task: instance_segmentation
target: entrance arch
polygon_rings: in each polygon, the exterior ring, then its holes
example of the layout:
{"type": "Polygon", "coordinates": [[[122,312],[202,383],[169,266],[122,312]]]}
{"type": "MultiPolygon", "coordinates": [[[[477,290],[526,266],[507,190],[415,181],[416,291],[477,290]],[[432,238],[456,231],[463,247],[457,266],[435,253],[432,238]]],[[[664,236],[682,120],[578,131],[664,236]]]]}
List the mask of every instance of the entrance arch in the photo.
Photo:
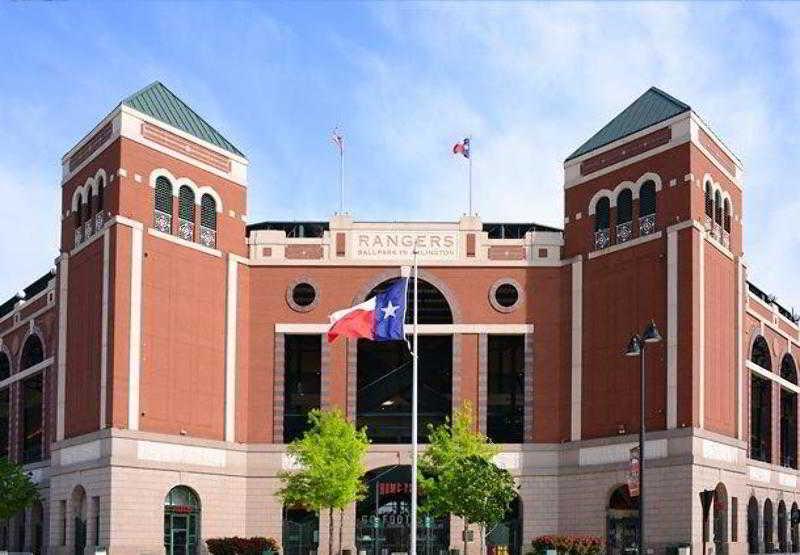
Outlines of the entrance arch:
{"type": "Polygon", "coordinates": [[[611,555],[618,555],[636,548],[638,544],[639,506],[639,497],[631,498],[628,485],[621,485],[611,491],[607,508],[607,552],[611,555]]]}
{"type": "MultiPolygon", "coordinates": [[[[357,342],[356,385],[356,423],[359,428],[366,426],[368,435],[373,443],[392,444],[411,443],[411,383],[412,359],[407,345],[402,341],[375,342],[361,339],[357,342]]],[[[451,415],[452,403],[453,342],[452,335],[419,335],[419,388],[418,392],[419,410],[419,441],[424,442],[427,438],[427,426],[442,424],[451,415]]],[[[423,324],[452,324],[453,314],[448,300],[441,291],[421,278],[418,283],[419,295],[419,308],[418,323],[423,324]]],[[[413,278],[409,284],[406,317],[407,324],[412,321],[413,278]]],[[[371,298],[395,282],[395,278],[384,282],[373,288],[366,298],[371,298]]]]}
{"type": "Polygon", "coordinates": [[[86,493],[83,487],[79,485],[73,489],[70,501],[72,506],[73,524],[73,547],[75,555],[83,555],[86,546],[87,538],[87,510],[86,493]]]}
{"type": "MultiPolygon", "coordinates": [[[[410,539],[411,468],[406,465],[394,465],[371,470],[364,476],[368,494],[356,506],[356,547],[358,551],[366,551],[368,555],[382,555],[383,553],[408,552],[410,539]]],[[[417,555],[435,555],[448,550],[450,532],[449,517],[433,518],[418,514],[417,535],[417,555]]]]}
{"type": "Polygon", "coordinates": [[[284,555],[306,555],[312,551],[317,552],[319,545],[319,515],[302,507],[295,507],[283,506],[282,543],[284,555]]]}
{"type": "Polygon", "coordinates": [[[728,496],[726,488],[724,484],[719,482],[714,490],[713,509],[713,539],[715,546],[716,553],[725,553],[725,545],[728,543],[728,496]]]}
{"type": "Polygon", "coordinates": [[[759,553],[759,507],[758,502],[755,497],[751,497],[748,503],[747,512],[747,529],[748,547],[749,553],[759,553]]]}
{"type": "Polygon", "coordinates": [[[778,505],[777,515],[778,535],[778,545],[779,551],[784,553],[788,551],[787,522],[787,512],[785,503],[782,499],[778,505]]]}
{"type": "Polygon", "coordinates": [[[522,544],[521,540],[522,536],[522,503],[520,497],[516,496],[510,505],[509,509],[506,513],[503,521],[488,532],[486,542],[489,554],[496,554],[502,550],[509,555],[520,555],[522,544]]]}
{"type": "Polygon", "coordinates": [[[774,551],[774,523],[773,506],[770,499],[766,499],[764,504],[763,517],[764,524],[763,525],[763,531],[764,551],[770,553],[774,551]]]}
{"type": "Polygon", "coordinates": [[[793,554],[800,551],[800,509],[795,501],[792,505],[790,513],[791,546],[793,554]]]}
{"type": "Polygon", "coordinates": [[[164,502],[164,542],[166,555],[193,555],[197,553],[200,523],[201,508],[199,498],[193,490],[185,486],[176,486],[169,491],[164,502]]]}

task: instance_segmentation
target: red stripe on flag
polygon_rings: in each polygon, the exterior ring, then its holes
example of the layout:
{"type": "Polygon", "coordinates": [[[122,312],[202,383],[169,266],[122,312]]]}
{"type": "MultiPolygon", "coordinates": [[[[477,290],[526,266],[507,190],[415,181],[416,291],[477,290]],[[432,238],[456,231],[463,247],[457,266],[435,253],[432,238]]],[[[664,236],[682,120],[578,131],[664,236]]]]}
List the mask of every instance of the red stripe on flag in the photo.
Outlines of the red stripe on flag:
{"type": "Polygon", "coordinates": [[[374,311],[354,310],[332,324],[327,334],[328,342],[332,342],[341,335],[353,339],[362,338],[373,339],[373,335],[374,311]]]}

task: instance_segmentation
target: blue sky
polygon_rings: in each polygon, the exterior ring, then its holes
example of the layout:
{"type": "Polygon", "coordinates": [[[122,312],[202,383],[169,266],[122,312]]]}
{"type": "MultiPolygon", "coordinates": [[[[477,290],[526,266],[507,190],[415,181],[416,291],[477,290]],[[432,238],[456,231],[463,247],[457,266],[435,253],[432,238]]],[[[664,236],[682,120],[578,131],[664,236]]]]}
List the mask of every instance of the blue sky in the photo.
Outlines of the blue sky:
{"type": "Polygon", "coordinates": [[[794,176],[800,175],[797,127],[800,117],[800,9],[797,5],[726,3],[668,4],[623,4],[273,3],[147,2],[141,3],[15,2],[0,4],[0,51],[6,53],[0,78],[0,258],[0,299],[6,298],[52,266],[57,247],[61,155],[126,96],[156,79],[163,81],[249,156],[249,219],[326,219],[337,207],[337,157],[329,138],[332,127],[341,123],[347,140],[347,206],[357,219],[453,220],[466,210],[466,165],[448,153],[453,143],[469,132],[473,137],[475,204],[484,220],[533,221],[560,226],[563,216],[562,161],[569,153],[652,84],[690,104],[741,158],[745,167],[745,248],[751,278],[786,304],[800,309],[800,291],[793,279],[800,270],[798,218],[800,203],[794,176]]]}

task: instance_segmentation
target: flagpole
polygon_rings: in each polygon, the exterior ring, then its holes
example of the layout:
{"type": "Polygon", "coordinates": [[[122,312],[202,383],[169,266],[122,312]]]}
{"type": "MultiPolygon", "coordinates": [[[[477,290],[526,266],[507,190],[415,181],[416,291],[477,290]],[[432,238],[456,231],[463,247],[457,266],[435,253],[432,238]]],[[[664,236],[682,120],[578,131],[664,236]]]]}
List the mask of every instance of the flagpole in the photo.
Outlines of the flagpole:
{"type": "Polygon", "coordinates": [[[471,143],[470,139],[470,155],[468,159],[469,170],[469,180],[468,178],[469,184],[469,215],[471,216],[473,215],[472,190],[472,162],[471,143]]]}
{"type": "Polygon", "coordinates": [[[418,402],[417,397],[418,381],[418,270],[417,249],[415,244],[413,255],[414,294],[413,303],[413,349],[412,358],[413,362],[412,369],[412,423],[411,427],[412,443],[411,488],[411,510],[410,555],[416,555],[417,535],[417,469],[418,447],[417,439],[418,429],[417,421],[418,415],[418,402]]]}
{"type": "Polygon", "coordinates": [[[340,164],[339,181],[340,189],[339,208],[339,212],[342,213],[344,212],[343,206],[344,188],[344,159],[343,146],[340,146],[340,164]]]}

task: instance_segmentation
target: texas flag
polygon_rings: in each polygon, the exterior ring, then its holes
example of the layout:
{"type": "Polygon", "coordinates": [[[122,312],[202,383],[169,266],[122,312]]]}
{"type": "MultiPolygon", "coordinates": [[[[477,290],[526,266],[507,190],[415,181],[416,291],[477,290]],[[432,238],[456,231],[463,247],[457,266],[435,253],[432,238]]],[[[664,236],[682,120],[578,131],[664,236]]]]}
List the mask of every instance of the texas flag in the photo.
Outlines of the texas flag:
{"type": "Polygon", "coordinates": [[[470,138],[468,137],[463,139],[464,140],[454,145],[452,150],[453,154],[460,154],[464,157],[470,159],[470,138]]]}
{"type": "Polygon", "coordinates": [[[330,326],[327,333],[329,343],[333,341],[341,335],[353,339],[362,338],[378,341],[405,340],[404,326],[407,302],[407,294],[408,278],[400,278],[389,286],[386,290],[364,302],[349,308],[337,311],[330,315],[330,326]]]}

